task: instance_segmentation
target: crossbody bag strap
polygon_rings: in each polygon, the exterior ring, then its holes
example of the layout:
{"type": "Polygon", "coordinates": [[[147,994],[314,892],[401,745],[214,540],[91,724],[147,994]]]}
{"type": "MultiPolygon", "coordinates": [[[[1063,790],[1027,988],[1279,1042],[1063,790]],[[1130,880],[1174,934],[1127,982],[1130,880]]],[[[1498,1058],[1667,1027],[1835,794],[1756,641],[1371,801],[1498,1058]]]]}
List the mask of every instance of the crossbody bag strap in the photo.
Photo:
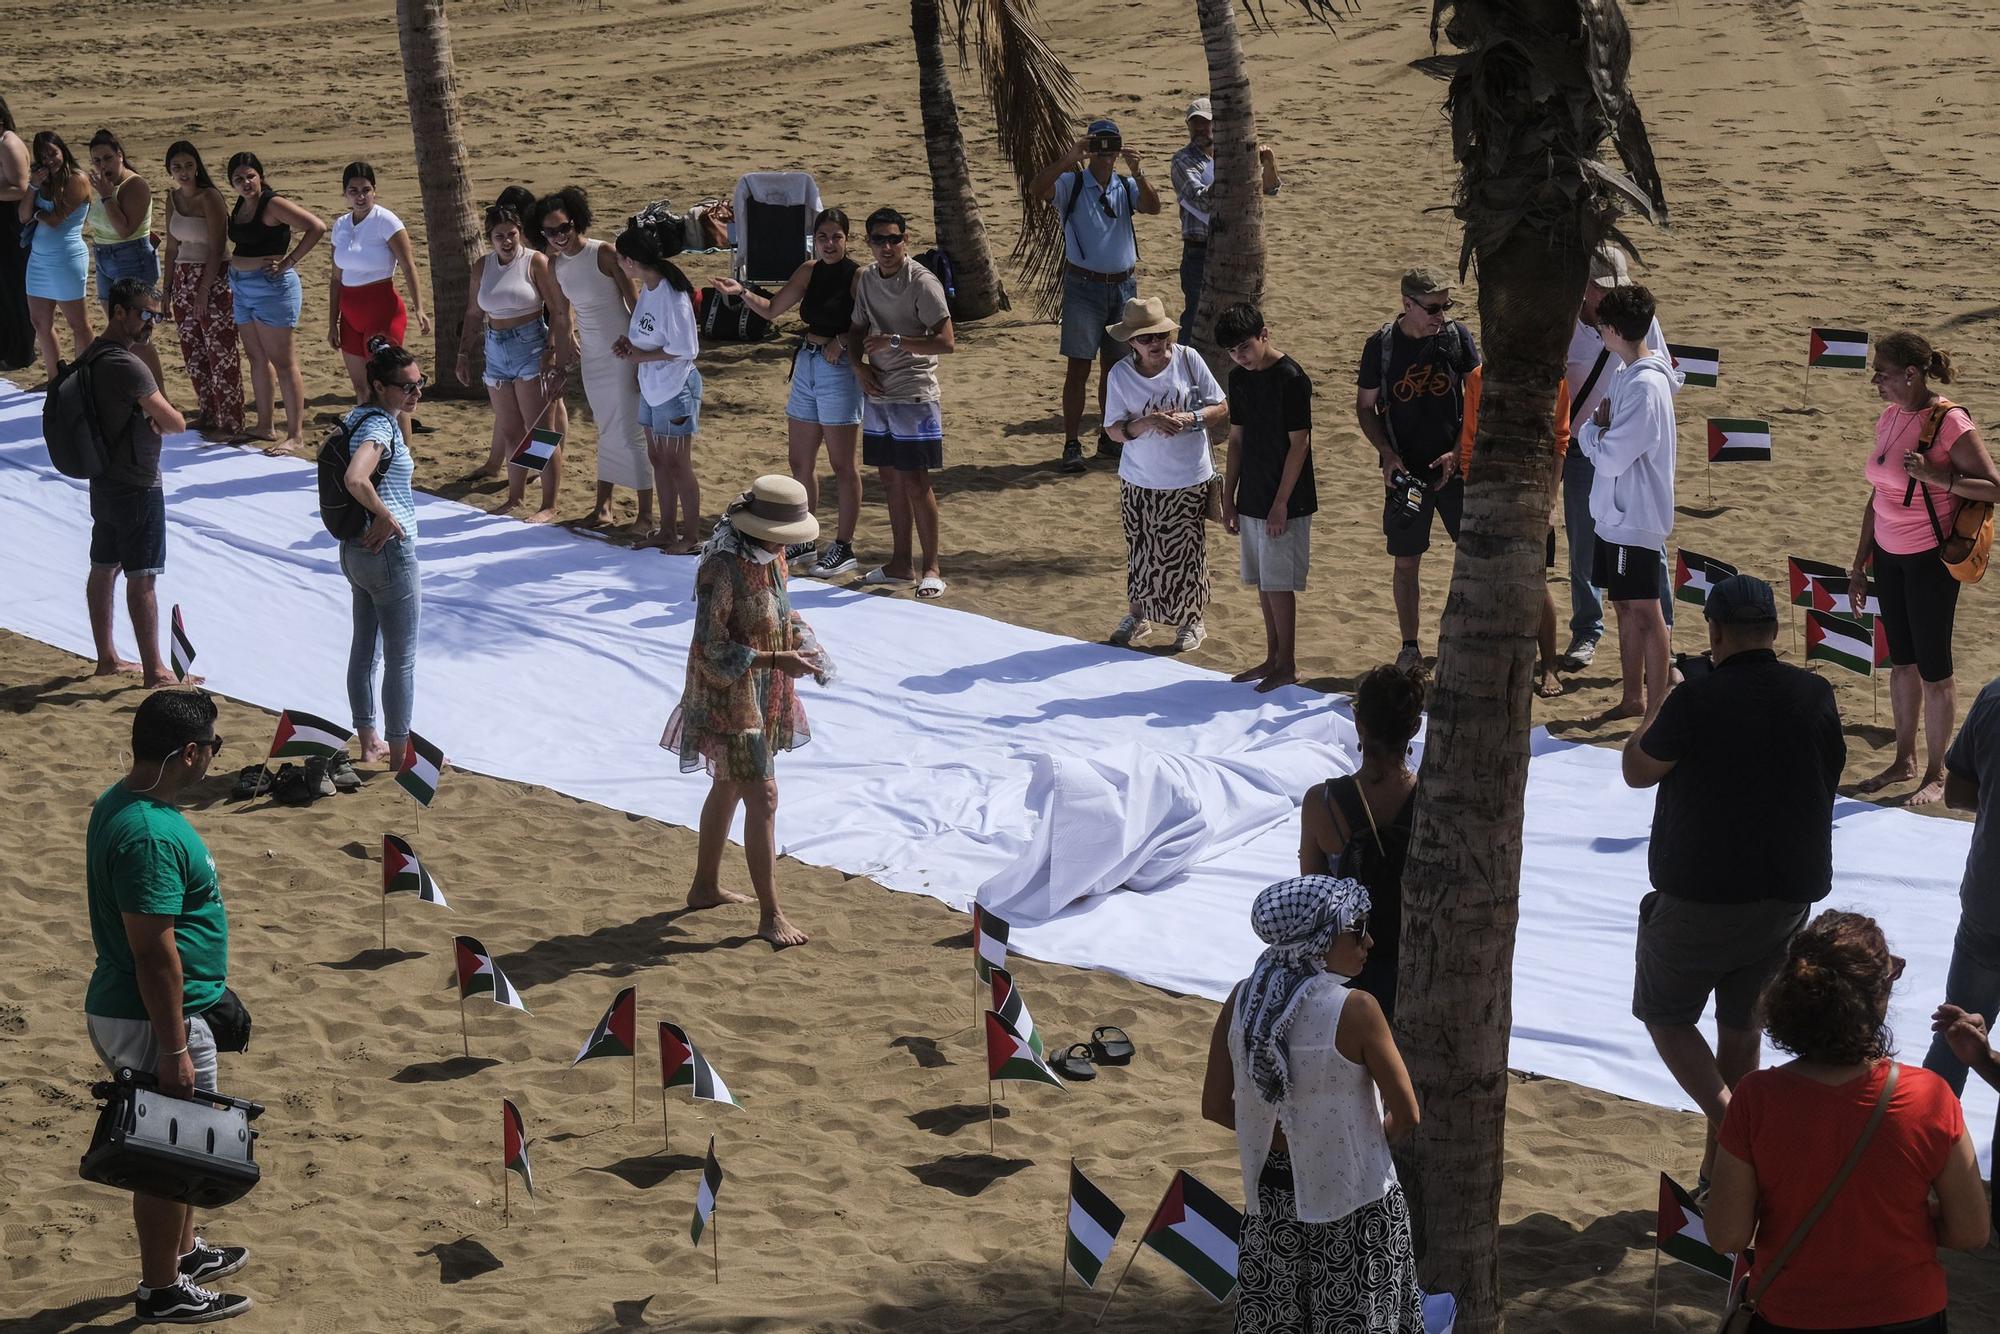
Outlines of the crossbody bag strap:
{"type": "Polygon", "coordinates": [[[1750,1299],[1753,1307],[1761,1301],[1784,1266],[1799,1248],[1848,1180],[1887,1113],[1899,1077],[1899,1067],[1892,1059],[1882,1089],[1864,1129],[1837,1174],[1812,1209],[1795,1229],[1767,1270],[1750,1299]]]}
{"type": "Polygon", "coordinates": [[[1592,368],[1580,388],[1571,400],[1570,409],[1570,426],[1574,429],[1581,411],[1581,404],[1587,400],[1602,374],[1610,355],[1608,346],[1601,349],[1592,368]]]}
{"type": "MultiPolygon", "coordinates": [[[[1940,396],[1927,411],[1925,420],[1920,429],[1916,452],[1924,455],[1932,447],[1945,418],[1957,405],[1940,396]]],[[[1931,525],[1941,548],[1945,542],[1946,535],[1933,502],[1929,485],[1912,478],[1909,484],[1911,490],[1921,489],[1931,525]]],[[[1906,493],[1905,505],[1909,498],[1906,493]]]]}

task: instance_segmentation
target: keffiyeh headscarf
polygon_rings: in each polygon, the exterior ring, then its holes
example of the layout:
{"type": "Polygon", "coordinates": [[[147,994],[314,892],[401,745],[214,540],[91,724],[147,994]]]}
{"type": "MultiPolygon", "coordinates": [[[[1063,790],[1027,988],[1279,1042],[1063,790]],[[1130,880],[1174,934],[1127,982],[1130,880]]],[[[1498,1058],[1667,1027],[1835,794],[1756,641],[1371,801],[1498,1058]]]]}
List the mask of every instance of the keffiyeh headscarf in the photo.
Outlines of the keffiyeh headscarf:
{"type": "Polygon", "coordinates": [[[1370,910],[1369,892],[1356,880],[1309,874],[1273,884],[1261,892],[1253,904],[1250,923],[1266,947],[1239,994],[1237,1008],[1252,1079],[1265,1102],[1281,1102],[1290,1089],[1287,1036],[1303,987],[1315,976],[1326,971],[1325,957],[1338,935],[1349,929],[1370,910]]]}

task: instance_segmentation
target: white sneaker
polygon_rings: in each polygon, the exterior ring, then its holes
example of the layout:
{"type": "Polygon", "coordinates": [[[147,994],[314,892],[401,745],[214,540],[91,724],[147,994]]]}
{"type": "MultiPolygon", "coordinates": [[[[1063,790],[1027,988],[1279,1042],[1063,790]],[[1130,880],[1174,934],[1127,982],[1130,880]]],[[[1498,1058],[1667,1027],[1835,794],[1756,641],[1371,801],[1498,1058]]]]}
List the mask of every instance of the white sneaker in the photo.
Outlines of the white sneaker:
{"type": "Polygon", "coordinates": [[[1201,619],[1197,618],[1182,626],[1175,640],[1174,647],[1176,652],[1187,652],[1199,647],[1205,640],[1206,635],[1205,626],[1201,619]]]}
{"type": "Polygon", "coordinates": [[[1128,613],[1119,623],[1110,636],[1109,642],[1112,646],[1127,647],[1148,628],[1148,623],[1128,613]]]}

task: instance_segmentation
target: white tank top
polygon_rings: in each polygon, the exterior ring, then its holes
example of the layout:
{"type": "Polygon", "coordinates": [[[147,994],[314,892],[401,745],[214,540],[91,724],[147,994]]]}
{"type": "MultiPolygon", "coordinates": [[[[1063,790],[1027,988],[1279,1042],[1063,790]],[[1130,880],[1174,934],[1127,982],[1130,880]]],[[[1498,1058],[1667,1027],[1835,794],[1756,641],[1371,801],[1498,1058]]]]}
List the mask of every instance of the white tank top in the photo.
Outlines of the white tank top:
{"type": "Polygon", "coordinates": [[[599,250],[607,243],[597,240],[585,240],[582,250],[573,256],[557,254],[552,263],[558,284],[573,308],[580,337],[588,342],[601,341],[607,344],[626,333],[629,314],[618,283],[599,268],[599,250]]]}
{"type": "Polygon", "coordinates": [[[524,248],[518,250],[513,261],[503,266],[496,255],[488,253],[483,262],[478,290],[478,304],[488,317],[507,319],[539,314],[543,308],[543,300],[532,279],[532,253],[524,248]]]}
{"type": "Polygon", "coordinates": [[[1291,1024],[1287,1044],[1291,1085],[1287,1098],[1277,1106],[1263,1101],[1250,1074],[1239,1011],[1230,1024],[1229,1046],[1234,1074],[1236,1123],[1247,1213],[1259,1213],[1257,1185],[1270,1150],[1273,1127],[1282,1121],[1294,1174],[1297,1217],[1303,1223],[1328,1224],[1384,1197],[1398,1182],[1381,1122],[1383,1113],[1375,1085],[1366,1068],[1344,1058],[1334,1046],[1340,1017],[1352,993],[1338,976],[1324,974],[1309,980],[1291,1024]]]}

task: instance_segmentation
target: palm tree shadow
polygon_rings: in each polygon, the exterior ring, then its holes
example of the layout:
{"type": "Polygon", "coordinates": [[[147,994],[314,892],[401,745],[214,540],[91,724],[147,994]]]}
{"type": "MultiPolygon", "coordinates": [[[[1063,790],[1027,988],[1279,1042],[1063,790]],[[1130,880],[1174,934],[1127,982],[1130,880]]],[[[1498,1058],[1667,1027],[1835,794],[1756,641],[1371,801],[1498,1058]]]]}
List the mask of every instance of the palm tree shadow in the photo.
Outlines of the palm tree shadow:
{"type": "Polygon", "coordinates": [[[417,1254],[435,1256],[439,1262],[441,1283],[448,1285],[466,1281],[503,1268],[503,1262],[484,1245],[469,1235],[452,1242],[435,1245],[417,1254]]]}

